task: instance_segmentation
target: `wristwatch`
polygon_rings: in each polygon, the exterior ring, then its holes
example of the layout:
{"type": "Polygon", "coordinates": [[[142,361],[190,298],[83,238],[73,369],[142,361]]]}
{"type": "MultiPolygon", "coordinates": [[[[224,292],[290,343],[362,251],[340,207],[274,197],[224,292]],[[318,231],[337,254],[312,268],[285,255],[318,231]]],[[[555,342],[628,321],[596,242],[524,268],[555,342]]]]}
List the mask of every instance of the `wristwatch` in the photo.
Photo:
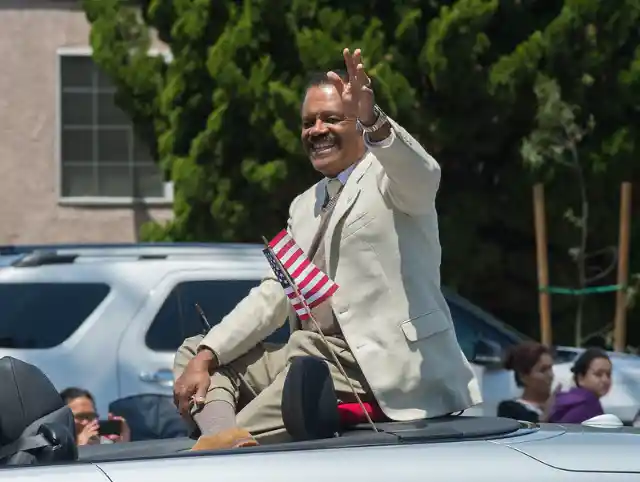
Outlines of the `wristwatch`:
{"type": "Polygon", "coordinates": [[[357,126],[362,132],[371,133],[378,131],[388,120],[387,116],[376,103],[373,108],[374,112],[377,116],[376,120],[373,125],[368,126],[362,123],[358,117],[357,121],[357,126]]]}

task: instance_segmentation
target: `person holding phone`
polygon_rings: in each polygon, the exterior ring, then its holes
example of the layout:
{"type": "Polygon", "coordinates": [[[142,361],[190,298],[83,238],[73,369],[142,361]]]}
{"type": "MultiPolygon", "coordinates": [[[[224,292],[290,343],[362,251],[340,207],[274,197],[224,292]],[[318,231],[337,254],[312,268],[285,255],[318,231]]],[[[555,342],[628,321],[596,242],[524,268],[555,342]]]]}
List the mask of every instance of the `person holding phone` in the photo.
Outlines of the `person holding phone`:
{"type": "Polygon", "coordinates": [[[76,440],[78,446],[106,443],[116,443],[129,442],[131,438],[130,428],[124,418],[109,414],[108,419],[104,420],[100,420],[96,410],[95,401],[91,393],[85,389],[74,387],[69,387],[61,392],[61,396],[65,403],[71,410],[74,416],[76,431],[76,440]]]}

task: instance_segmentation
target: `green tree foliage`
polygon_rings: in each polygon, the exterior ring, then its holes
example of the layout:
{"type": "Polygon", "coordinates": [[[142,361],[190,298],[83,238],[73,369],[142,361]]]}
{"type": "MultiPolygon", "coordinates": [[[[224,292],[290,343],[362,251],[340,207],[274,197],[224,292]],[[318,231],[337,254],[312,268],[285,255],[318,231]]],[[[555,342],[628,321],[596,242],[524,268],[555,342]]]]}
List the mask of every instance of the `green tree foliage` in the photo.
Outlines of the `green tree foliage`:
{"type": "MultiPolygon", "coordinates": [[[[312,71],[340,68],[342,47],[361,47],[381,105],[424,143],[443,166],[443,183],[439,202],[444,281],[509,322],[537,336],[537,310],[531,185],[535,181],[546,182],[552,284],[575,287],[575,269],[570,251],[576,244],[575,227],[564,218],[568,208],[579,210],[580,198],[574,174],[553,162],[534,170],[521,154],[522,141],[537,128],[538,99],[534,88],[541,74],[555,81],[566,105],[579,107],[574,122],[583,127],[591,115],[596,121],[593,131],[577,145],[590,201],[589,244],[604,248],[617,244],[619,182],[639,178],[640,78],[639,5],[632,0],[399,0],[338,2],[334,0],[145,0],[132,7],[119,0],[84,0],[96,62],[117,82],[121,106],[131,114],[176,186],[175,219],[165,226],[149,225],[144,230],[147,239],[253,241],[275,233],[285,223],[289,201],[319,177],[309,166],[299,147],[299,112],[305,77],[312,71]],[[146,54],[151,34],[169,46],[173,60],[167,64],[146,54]]],[[[569,343],[575,311],[575,299],[553,298],[555,339],[569,343]]],[[[587,329],[595,329],[612,320],[613,296],[601,295],[586,302],[587,329]]],[[[640,271],[640,227],[636,222],[633,239],[635,271],[640,271]]]]}

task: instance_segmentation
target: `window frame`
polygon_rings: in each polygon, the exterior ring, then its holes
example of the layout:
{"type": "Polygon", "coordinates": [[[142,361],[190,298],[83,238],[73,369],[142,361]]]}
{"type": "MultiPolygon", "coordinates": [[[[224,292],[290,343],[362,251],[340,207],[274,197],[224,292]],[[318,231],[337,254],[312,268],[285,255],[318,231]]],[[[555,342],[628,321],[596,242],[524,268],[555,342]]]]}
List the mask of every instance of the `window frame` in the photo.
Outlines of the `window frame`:
{"type": "MultiPolygon", "coordinates": [[[[158,197],[106,196],[65,196],[63,192],[63,166],[62,151],[63,139],[62,106],[63,89],[62,80],[62,63],[64,57],[91,57],[93,52],[92,47],[59,47],[56,51],[55,133],[55,147],[56,185],[55,189],[58,204],[64,206],[102,206],[129,207],[140,204],[148,206],[171,207],[174,201],[174,187],[172,181],[164,181],[163,186],[163,196],[158,197]]],[[[172,58],[170,52],[158,49],[149,49],[149,55],[162,55],[168,63],[172,58]]]]}
{"type": "MultiPolygon", "coordinates": [[[[212,328],[216,326],[222,321],[223,317],[227,315],[236,308],[238,303],[247,297],[251,289],[259,287],[262,282],[262,277],[207,277],[205,278],[186,278],[176,279],[163,297],[161,302],[155,308],[149,322],[141,330],[140,335],[140,341],[145,349],[157,355],[160,354],[174,353],[180,346],[184,340],[179,340],[178,345],[174,348],[163,350],[150,346],[149,341],[149,335],[164,308],[169,300],[179,287],[186,285],[202,283],[217,283],[226,284],[230,282],[246,282],[252,285],[246,293],[238,299],[236,305],[232,306],[228,312],[214,313],[208,310],[206,304],[202,302],[202,306],[212,328]]],[[[291,336],[288,317],[284,321],[283,325],[263,340],[266,342],[276,342],[277,336],[276,335],[280,330],[284,329],[289,331],[285,340],[277,341],[285,344],[291,336]]],[[[183,334],[189,337],[204,333],[204,327],[203,325],[197,333],[189,334],[183,334]]]]}

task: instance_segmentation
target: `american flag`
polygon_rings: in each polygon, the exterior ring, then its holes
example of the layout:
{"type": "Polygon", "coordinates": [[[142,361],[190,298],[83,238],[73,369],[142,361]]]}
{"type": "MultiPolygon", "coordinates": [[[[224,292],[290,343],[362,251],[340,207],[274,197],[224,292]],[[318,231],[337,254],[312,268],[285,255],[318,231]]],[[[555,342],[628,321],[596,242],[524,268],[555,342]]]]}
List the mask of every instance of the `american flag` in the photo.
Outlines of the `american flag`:
{"type": "Polygon", "coordinates": [[[337,284],[308,259],[305,254],[285,229],[283,230],[271,240],[263,251],[266,257],[298,316],[303,321],[309,318],[308,308],[312,308],[322,303],[335,293],[338,288],[337,284]],[[284,268],[304,300],[301,300],[287,278],[280,265],[284,268]]]}

